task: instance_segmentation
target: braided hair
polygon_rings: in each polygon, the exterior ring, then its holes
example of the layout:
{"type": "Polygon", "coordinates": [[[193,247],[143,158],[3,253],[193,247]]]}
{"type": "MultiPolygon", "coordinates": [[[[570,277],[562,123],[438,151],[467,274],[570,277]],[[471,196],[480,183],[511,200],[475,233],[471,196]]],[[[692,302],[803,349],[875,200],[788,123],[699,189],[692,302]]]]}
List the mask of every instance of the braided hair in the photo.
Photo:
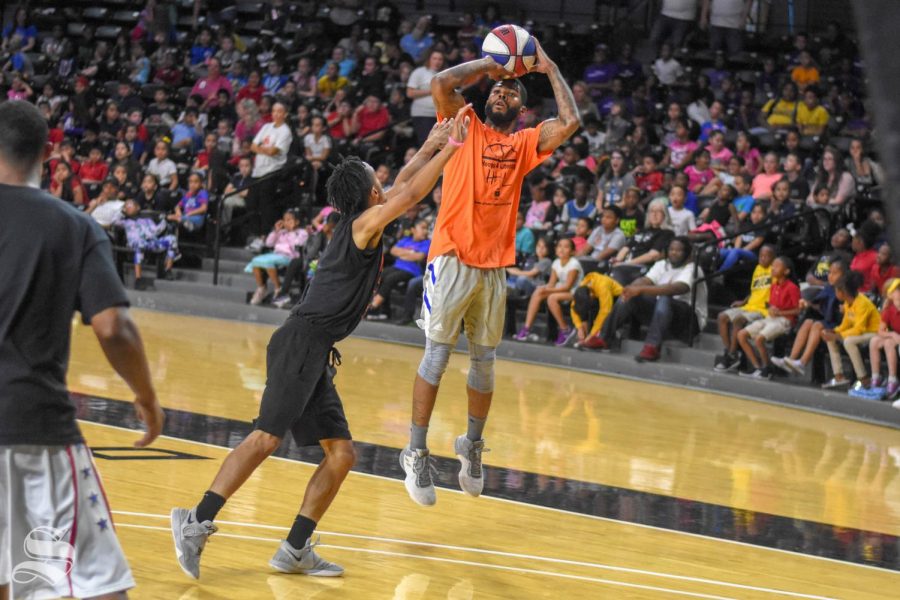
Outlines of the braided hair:
{"type": "Polygon", "coordinates": [[[326,184],[328,203],[336,209],[343,217],[352,217],[366,209],[373,184],[373,176],[364,162],[357,157],[352,156],[343,159],[334,169],[326,184]]]}

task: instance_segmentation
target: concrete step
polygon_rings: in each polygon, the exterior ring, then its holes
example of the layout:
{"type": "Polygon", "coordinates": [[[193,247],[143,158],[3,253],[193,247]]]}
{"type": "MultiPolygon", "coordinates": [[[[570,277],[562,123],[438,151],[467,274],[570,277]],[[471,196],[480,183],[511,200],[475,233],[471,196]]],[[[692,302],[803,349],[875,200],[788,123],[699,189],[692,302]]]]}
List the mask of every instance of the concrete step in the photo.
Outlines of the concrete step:
{"type": "Polygon", "coordinates": [[[156,290],[172,292],[180,294],[195,296],[206,299],[241,304],[246,303],[248,293],[253,291],[252,287],[248,289],[222,286],[214,286],[201,283],[186,281],[178,281],[158,280],[153,283],[156,290]]]}
{"type": "MultiPolygon", "coordinates": [[[[230,259],[220,259],[219,266],[219,273],[244,273],[244,269],[253,256],[245,260],[241,259],[236,260],[230,259]]],[[[212,273],[214,266],[214,260],[211,258],[204,258],[202,261],[202,271],[212,273]]]]}
{"type": "MultiPolygon", "coordinates": [[[[219,271],[218,285],[224,287],[238,288],[251,291],[255,289],[256,285],[254,277],[251,274],[219,271]]],[[[212,271],[187,269],[175,269],[176,281],[181,281],[208,285],[212,286],[213,282],[213,275],[212,271]]]]}
{"type": "Polygon", "coordinates": [[[242,262],[244,265],[252,259],[257,254],[253,252],[239,247],[222,247],[220,250],[220,259],[242,262]]]}

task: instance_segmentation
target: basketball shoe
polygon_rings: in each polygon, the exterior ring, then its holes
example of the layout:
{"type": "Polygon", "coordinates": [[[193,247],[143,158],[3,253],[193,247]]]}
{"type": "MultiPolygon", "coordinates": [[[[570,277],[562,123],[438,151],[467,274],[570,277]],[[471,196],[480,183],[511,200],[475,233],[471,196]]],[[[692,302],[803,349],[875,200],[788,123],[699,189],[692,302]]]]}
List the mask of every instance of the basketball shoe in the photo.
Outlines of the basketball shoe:
{"type": "Polygon", "coordinates": [[[483,439],[473,442],[464,434],[455,439],[455,451],[461,463],[461,467],[458,476],[461,489],[470,496],[477,497],[481,494],[484,482],[482,464],[482,455],[485,443],[483,439]]]}
{"type": "Polygon", "coordinates": [[[199,578],[200,557],[210,535],[217,531],[217,526],[210,521],[197,522],[195,509],[173,508],[171,512],[171,527],[175,545],[175,549],[179,565],[186,574],[195,579],[199,578]]]}
{"type": "Polygon", "coordinates": [[[313,543],[310,537],[302,549],[297,550],[286,540],[284,540],[269,563],[273,568],[283,573],[300,574],[324,577],[338,577],[344,573],[344,569],[340,566],[323,559],[314,552],[314,548],[319,542],[313,543]]]}
{"type": "Polygon", "coordinates": [[[423,506],[433,506],[436,502],[436,494],[433,482],[433,473],[436,469],[431,462],[429,450],[425,449],[411,450],[408,445],[400,452],[399,461],[406,475],[404,482],[407,491],[412,500],[423,506]]]}

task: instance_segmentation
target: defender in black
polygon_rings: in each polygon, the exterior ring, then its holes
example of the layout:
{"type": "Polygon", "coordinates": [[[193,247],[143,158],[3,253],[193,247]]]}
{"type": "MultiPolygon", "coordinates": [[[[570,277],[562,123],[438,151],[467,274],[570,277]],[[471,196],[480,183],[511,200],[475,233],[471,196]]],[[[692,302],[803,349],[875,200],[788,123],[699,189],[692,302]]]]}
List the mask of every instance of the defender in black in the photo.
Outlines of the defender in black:
{"type": "Polygon", "coordinates": [[[227,457],[212,484],[195,509],[172,509],[172,529],[180,567],[191,577],[199,578],[199,558],[209,536],[217,530],[213,520],[228,498],[237,491],[258,466],[278,448],[289,430],[298,445],[320,444],[326,455],[309,481],[298,516],[269,565],[282,572],[322,576],[340,576],[344,569],[317,556],[311,536],[356,460],[349,428],[333,379],[340,358],[333,344],[351,334],[363,317],[380,279],[383,255],[382,234],[385,227],[431,192],[445,165],[467,135],[468,117],[460,119],[465,107],[453,118],[439,122],[412,161],[399,173],[393,187],[385,194],[370,165],[351,157],[336,167],[327,184],[328,200],[342,216],[303,300],[295,307],[287,321],[273,334],[267,350],[267,381],[254,431],[227,457]]]}

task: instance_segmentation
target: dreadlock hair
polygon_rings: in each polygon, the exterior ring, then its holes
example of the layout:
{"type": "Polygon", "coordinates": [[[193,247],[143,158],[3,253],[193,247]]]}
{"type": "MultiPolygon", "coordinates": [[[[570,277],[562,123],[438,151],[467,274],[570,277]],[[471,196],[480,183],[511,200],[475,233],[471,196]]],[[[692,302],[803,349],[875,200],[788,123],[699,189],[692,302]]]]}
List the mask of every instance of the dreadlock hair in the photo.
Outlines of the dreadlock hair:
{"type": "Polygon", "coordinates": [[[351,156],[342,159],[340,163],[336,165],[326,184],[328,203],[332,206],[344,217],[351,217],[363,211],[367,207],[369,195],[373,185],[373,180],[366,167],[365,163],[357,157],[351,156]]]}

